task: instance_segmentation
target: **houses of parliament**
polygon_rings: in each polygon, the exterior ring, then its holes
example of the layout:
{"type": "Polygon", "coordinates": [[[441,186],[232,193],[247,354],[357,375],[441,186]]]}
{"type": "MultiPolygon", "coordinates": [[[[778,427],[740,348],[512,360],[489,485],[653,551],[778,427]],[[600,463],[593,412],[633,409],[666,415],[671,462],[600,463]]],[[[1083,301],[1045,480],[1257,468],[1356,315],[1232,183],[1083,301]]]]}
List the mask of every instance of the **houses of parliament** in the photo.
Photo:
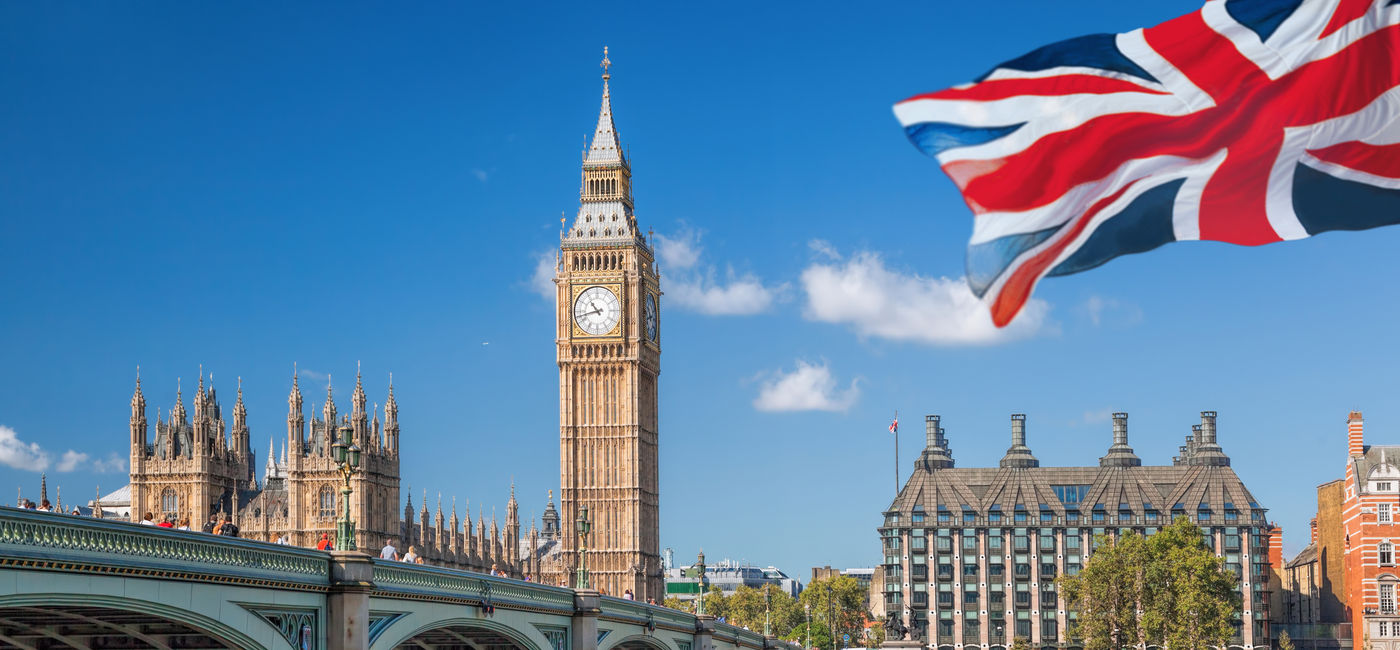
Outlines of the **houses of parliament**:
{"type": "MultiPolygon", "coordinates": [[[[631,167],[614,122],[609,85],[611,64],[604,49],[602,99],[595,130],[582,161],[579,210],[572,225],[561,231],[556,272],[556,354],[559,373],[560,509],[555,509],[552,492],[538,526],[532,521],[523,532],[513,486],[501,521],[459,516],[454,503],[445,517],[440,500],[432,513],[424,496],[415,512],[411,495],[401,495],[400,409],[390,380],[383,408],[370,406],[358,371],[347,414],[339,409],[329,384],[322,404],[307,404],[295,371],[290,379],[285,434],[280,455],[272,445],[261,463],[255,458],[241,383],[228,421],[211,379],[207,387],[202,369],[188,410],[178,384],[174,404],[151,425],[138,372],[130,416],[130,483],[117,498],[128,498],[132,516],[189,517],[196,529],[213,514],[229,514],[247,538],[313,547],[324,533],[334,535],[342,479],[330,452],[339,428],[350,427],[352,442],[363,450],[360,471],[353,476],[350,508],[361,549],[374,550],[393,538],[402,551],[412,544],[429,564],[483,571],[495,566],[509,574],[556,584],[571,575],[584,545],[593,586],[617,596],[630,589],[638,599],[664,597],[664,581],[659,551],[658,380],[660,369],[660,284],[651,244],[638,225],[634,210],[631,167]],[[573,523],[586,505],[592,530],[588,539],[580,539],[573,523]]],[[[99,517],[111,497],[97,501],[99,517]]]]}

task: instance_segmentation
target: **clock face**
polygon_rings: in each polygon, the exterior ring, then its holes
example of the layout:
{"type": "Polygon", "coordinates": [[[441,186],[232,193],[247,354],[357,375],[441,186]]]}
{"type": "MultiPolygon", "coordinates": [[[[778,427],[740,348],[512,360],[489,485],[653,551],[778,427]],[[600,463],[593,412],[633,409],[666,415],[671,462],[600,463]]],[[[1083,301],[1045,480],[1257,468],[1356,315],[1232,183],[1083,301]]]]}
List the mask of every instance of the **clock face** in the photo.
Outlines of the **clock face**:
{"type": "Polygon", "coordinates": [[[610,289],[600,286],[593,286],[580,293],[574,304],[573,310],[575,321],[582,330],[591,335],[600,335],[608,333],[617,325],[620,317],[620,301],[610,289]]]}
{"type": "Polygon", "coordinates": [[[645,330],[647,338],[653,341],[657,341],[658,320],[656,296],[653,294],[648,294],[647,299],[644,305],[644,312],[645,330]]]}

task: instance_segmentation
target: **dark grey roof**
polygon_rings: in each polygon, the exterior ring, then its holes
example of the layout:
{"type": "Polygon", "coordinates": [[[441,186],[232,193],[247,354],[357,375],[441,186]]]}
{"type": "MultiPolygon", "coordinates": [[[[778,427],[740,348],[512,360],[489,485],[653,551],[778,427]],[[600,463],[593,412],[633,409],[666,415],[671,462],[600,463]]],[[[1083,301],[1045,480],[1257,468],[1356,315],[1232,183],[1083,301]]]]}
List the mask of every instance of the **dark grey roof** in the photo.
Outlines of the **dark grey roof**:
{"type": "MultiPolygon", "coordinates": [[[[1059,517],[1069,511],[1090,512],[1096,509],[1140,515],[1150,510],[1166,514],[1176,509],[1193,514],[1203,506],[1219,516],[1229,509],[1241,514],[1241,522],[1251,522],[1251,512],[1264,511],[1229,465],[1229,459],[1215,442],[1214,412],[1205,412],[1205,440],[1195,445],[1187,459],[1172,465],[1143,466],[1126,442],[1126,414],[1116,414],[1114,443],[1106,457],[1114,461],[1086,467],[1043,467],[1020,460],[1035,460],[1025,443],[1024,420],[1013,417],[1013,446],[1007,457],[1018,462],[1002,462],[1000,467],[974,468],[953,468],[941,427],[929,439],[937,448],[927,449],[915,464],[915,470],[887,511],[911,513],[918,509],[930,514],[943,510],[956,512],[969,511],[981,517],[995,510],[1010,514],[1018,509],[1030,512],[1048,511],[1059,517]],[[928,462],[933,458],[946,458],[948,462],[928,462]],[[1074,497],[1060,498],[1068,490],[1074,497]]],[[[1400,460],[1400,448],[1395,448],[1395,457],[1400,460]]]]}
{"type": "Polygon", "coordinates": [[[1369,476],[1383,465],[1390,466],[1385,472],[1389,474],[1400,473],[1400,446],[1388,445],[1369,445],[1364,447],[1363,455],[1353,459],[1355,487],[1359,492],[1369,476]]]}

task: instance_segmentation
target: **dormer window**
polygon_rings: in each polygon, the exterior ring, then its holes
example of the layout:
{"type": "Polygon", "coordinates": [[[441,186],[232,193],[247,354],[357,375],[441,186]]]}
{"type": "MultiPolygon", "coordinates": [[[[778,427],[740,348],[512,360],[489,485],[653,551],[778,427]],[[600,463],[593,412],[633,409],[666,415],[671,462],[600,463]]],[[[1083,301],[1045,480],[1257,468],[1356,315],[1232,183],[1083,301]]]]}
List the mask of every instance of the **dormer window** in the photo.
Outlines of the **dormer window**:
{"type": "Polygon", "coordinates": [[[1389,481],[1384,481],[1382,482],[1376,482],[1374,485],[1373,491],[1380,492],[1388,492],[1393,490],[1393,483],[1389,481]]]}

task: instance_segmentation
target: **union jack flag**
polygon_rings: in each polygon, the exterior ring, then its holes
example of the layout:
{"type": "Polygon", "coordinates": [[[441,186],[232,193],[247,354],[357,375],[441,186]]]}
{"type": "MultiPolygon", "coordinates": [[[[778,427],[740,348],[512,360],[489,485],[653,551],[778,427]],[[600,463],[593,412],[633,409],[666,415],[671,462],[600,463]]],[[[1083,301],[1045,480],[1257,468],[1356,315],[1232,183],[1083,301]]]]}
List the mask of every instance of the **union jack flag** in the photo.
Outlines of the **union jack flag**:
{"type": "Polygon", "coordinates": [[[1175,240],[1212,240],[1250,246],[1306,237],[1330,230],[1359,230],[1400,222],[1400,0],[1210,0],[1198,11],[1143,30],[1087,36],[1056,43],[1000,65],[973,83],[913,97],[894,106],[911,142],[936,159],[959,188],[976,217],[966,259],[968,284],[990,308],[994,324],[1004,327],[1016,316],[1041,278],[1085,271],[1120,255],[1143,252],[1175,240]]]}
{"type": "Polygon", "coordinates": [[[889,427],[889,432],[893,434],[897,433],[898,427],[898,422],[897,417],[892,421],[889,427]]]}

